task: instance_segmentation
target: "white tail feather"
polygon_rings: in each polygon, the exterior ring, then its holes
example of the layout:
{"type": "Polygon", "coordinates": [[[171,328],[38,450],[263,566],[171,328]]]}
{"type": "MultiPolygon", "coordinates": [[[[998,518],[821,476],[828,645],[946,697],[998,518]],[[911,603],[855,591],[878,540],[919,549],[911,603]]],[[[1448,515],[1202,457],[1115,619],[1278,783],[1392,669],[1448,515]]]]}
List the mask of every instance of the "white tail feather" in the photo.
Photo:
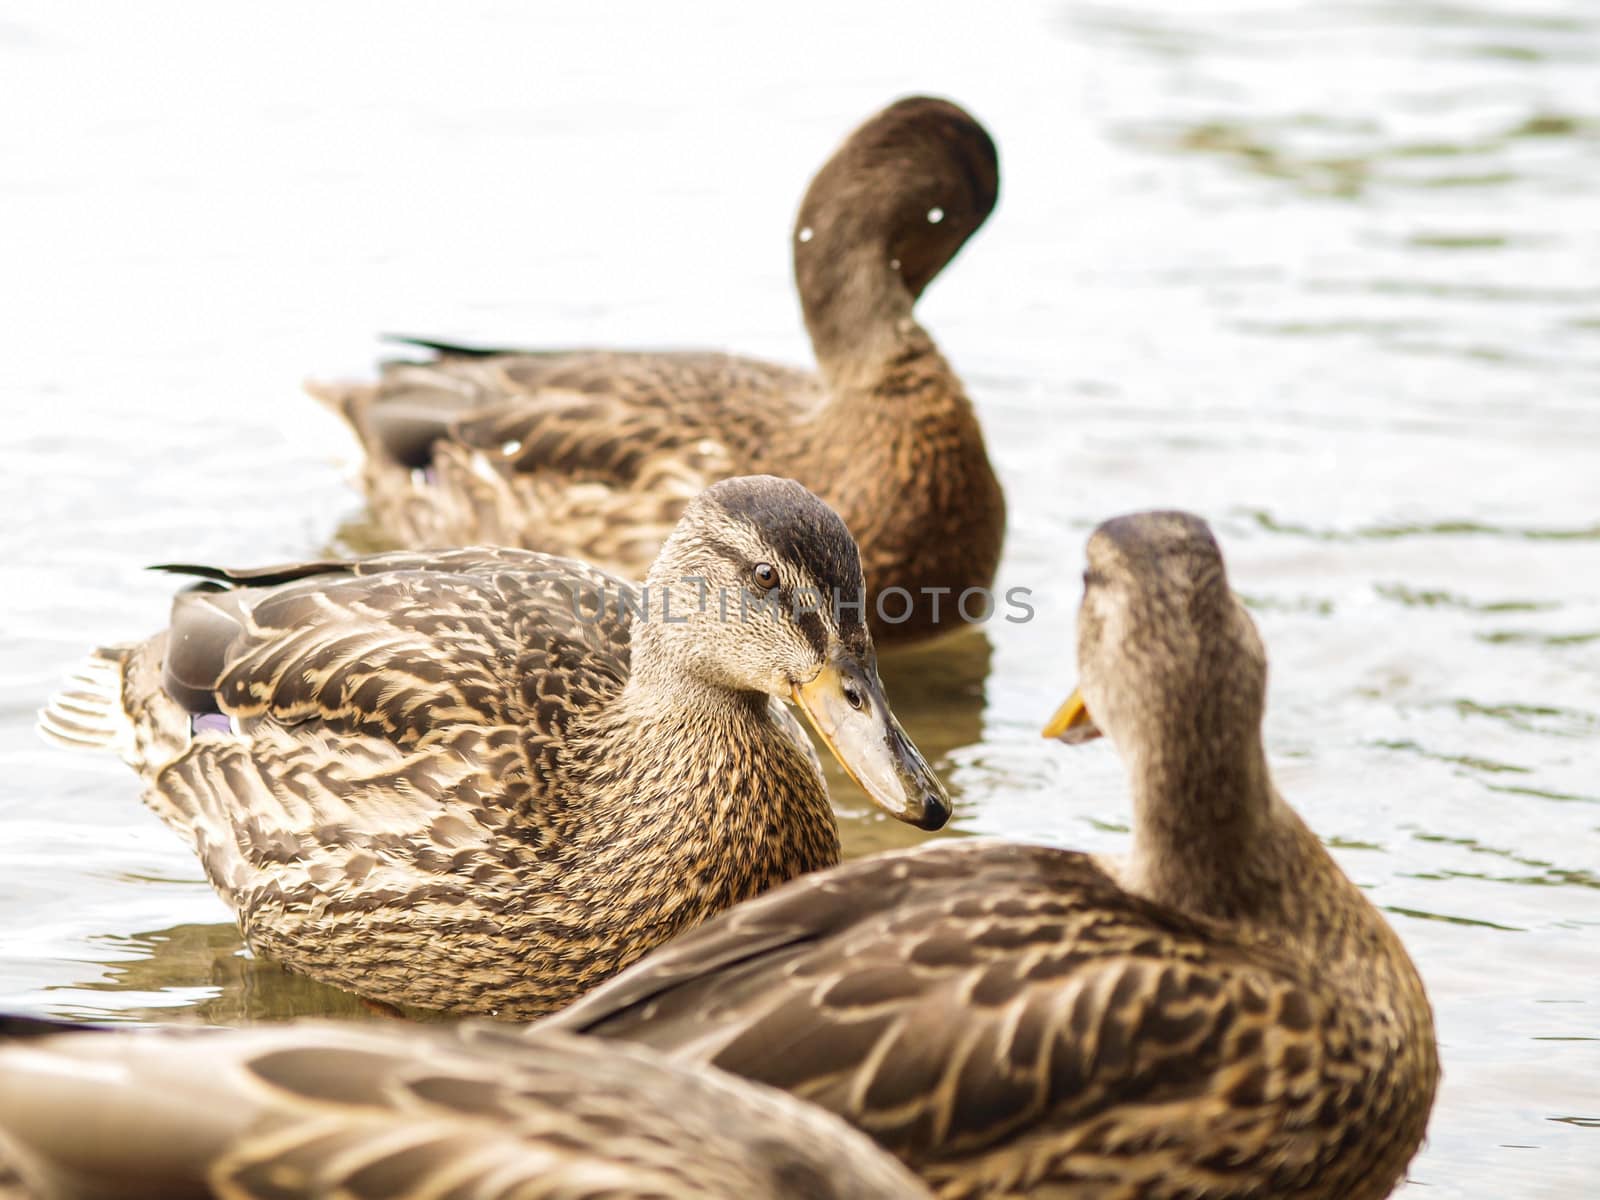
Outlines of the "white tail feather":
{"type": "Polygon", "coordinates": [[[135,743],[134,728],[122,704],[123,669],[131,647],[108,647],[94,651],[88,660],[67,676],[65,686],[38,712],[37,729],[45,739],[70,748],[95,750],[110,749],[127,759],[132,756],[135,743]]]}

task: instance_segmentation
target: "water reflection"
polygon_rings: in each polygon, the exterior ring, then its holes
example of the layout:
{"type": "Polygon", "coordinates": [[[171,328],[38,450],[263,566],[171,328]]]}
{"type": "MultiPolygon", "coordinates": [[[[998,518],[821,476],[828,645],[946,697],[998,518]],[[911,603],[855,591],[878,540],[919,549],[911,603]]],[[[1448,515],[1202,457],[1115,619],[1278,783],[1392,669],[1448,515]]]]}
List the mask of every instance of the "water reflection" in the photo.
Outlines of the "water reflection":
{"type": "Polygon", "coordinates": [[[77,993],[109,992],[104,1009],[81,1001],[63,1014],[103,1019],[170,1020],[175,1007],[182,1006],[186,1017],[213,1024],[229,1025],[256,1020],[326,1015],[349,1018],[381,1015],[357,997],[288,972],[247,952],[237,926],[226,924],[184,924],[161,930],[98,939],[115,953],[103,962],[94,979],[70,985],[77,993]]]}
{"type": "MultiPolygon", "coordinates": [[[[1203,121],[1190,125],[1128,126],[1121,133],[1132,143],[1151,150],[1221,157],[1238,169],[1290,184],[1308,195],[1353,200],[1374,188],[1491,188],[1518,183],[1538,167],[1516,160],[1528,139],[1594,139],[1600,125],[1575,114],[1540,113],[1504,127],[1452,141],[1389,139],[1378,122],[1299,115],[1267,120],[1203,121]],[[1328,149],[1328,142],[1342,143],[1340,150],[1328,149]]],[[[1426,232],[1409,235],[1410,245],[1424,249],[1479,250],[1502,248],[1519,239],[1499,233],[1459,235],[1426,232]]]]}

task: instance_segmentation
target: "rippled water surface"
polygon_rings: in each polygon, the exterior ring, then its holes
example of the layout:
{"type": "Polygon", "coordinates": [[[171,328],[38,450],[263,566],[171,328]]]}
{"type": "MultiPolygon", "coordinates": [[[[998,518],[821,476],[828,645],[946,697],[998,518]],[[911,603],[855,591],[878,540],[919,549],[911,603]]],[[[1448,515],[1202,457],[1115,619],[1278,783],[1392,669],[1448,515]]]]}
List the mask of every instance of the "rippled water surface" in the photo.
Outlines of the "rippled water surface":
{"type": "MultiPolygon", "coordinates": [[[[125,768],[37,743],[31,713],[91,644],[150,633],[163,619],[171,584],[139,568],[172,558],[246,565],[319,553],[358,514],[348,439],[297,390],[300,377],[367,372],[385,328],[536,344],[717,345],[804,363],[808,357],[788,279],[787,226],[805,180],[850,126],[899,93],[933,90],[963,100],[997,135],[1005,180],[1000,210],[920,306],[977,400],[1012,507],[1003,585],[1033,588],[1038,616],[885,663],[892,699],[960,795],[959,828],[1113,851],[1126,842],[1124,787],[1109,748],[1046,745],[1036,731],[1073,681],[1069,631],[1085,534],[1103,516],[1149,505],[1190,507],[1213,520],[1273,655],[1268,735],[1281,787],[1396,924],[1428,979],[1440,1021],[1445,1084],[1408,1196],[1582,1197],[1600,1181],[1600,24],[1590,2],[1034,4],[700,8],[692,26],[665,5],[574,12],[480,1],[441,10],[394,6],[21,3],[0,20],[0,387],[4,394],[0,743],[0,1006],[113,1017],[188,1009],[215,1021],[357,1007],[248,957],[187,850],[144,810],[125,768]]],[[[918,836],[862,815],[846,823],[852,853],[918,836]]]]}

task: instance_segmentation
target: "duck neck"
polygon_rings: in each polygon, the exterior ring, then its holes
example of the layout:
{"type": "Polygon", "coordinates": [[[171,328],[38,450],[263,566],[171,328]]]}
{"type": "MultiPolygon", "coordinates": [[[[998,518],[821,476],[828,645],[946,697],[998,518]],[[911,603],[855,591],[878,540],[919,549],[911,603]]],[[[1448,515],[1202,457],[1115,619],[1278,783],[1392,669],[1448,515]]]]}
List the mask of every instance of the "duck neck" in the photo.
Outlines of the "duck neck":
{"type": "Polygon", "coordinates": [[[798,874],[836,864],[840,855],[837,828],[824,783],[800,748],[774,720],[767,695],[721,687],[658,667],[649,654],[636,654],[634,672],[618,696],[592,720],[584,738],[584,793],[594,799],[572,815],[571,841],[585,860],[585,872],[614,891],[613,902],[593,904],[596,914],[623,913],[633,929],[653,927],[651,944],[798,874]]]}
{"type": "Polygon", "coordinates": [[[908,353],[933,349],[932,340],[913,318],[914,299],[881,242],[871,241],[834,252],[811,252],[803,264],[796,258],[796,278],[807,328],[820,371],[830,393],[874,388],[881,376],[908,353]]]}
{"type": "MultiPolygon", "coordinates": [[[[798,478],[829,496],[836,491],[841,429],[850,430],[849,445],[876,447],[878,455],[859,464],[874,475],[883,469],[882,458],[904,459],[899,447],[913,447],[923,475],[953,472],[964,488],[977,476],[993,479],[976,414],[961,382],[926,329],[911,316],[908,299],[904,314],[889,321],[865,324],[829,342],[812,330],[826,400],[809,418],[790,427],[791,441],[779,447],[798,478]],[[961,457],[959,462],[940,461],[951,454],[961,457]]],[[[861,532],[848,514],[841,513],[859,538],[861,532]]]]}
{"type": "Polygon", "coordinates": [[[1304,932],[1305,918],[1299,899],[1314,888],[1308,875],[1339,874],[1313,835],[1281,799],[1273,786],[1258,729],[1236,740],[1202,739],[1202,749],[1191,745],[1181,753],[1165,751],[1172,738],[1152,739],[1152,746],[1129,757],[1133,781],[1134,843],[1127,870],[1129,889],[1194,915],[1257,926],[1281,936],[1298,937],[1304,932]]]}
{"type": "Polygon", "coordinates": [[[1330,983],[1366,994],[1421,988],[1395,934],[1273,786],[1258,728],[1232,745],[1216,739],[1206,753],[1142,754],[1134,757],[1134,848],[1125,870],[1125,883],[1131,891],[1195,916],[1215,919],[1263,937],[1315,964],[1330,983]]]}

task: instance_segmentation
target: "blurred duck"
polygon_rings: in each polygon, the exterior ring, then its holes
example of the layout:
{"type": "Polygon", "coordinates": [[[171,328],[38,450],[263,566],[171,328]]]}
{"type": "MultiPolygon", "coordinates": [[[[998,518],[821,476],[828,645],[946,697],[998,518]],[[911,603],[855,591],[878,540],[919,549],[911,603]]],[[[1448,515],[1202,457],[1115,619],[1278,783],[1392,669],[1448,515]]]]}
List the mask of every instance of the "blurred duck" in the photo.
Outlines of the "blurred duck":
{"type": "Polygon", "coordinates": [[[0,1157],[15,1159],[10,1185],[0,1165],[0,1195],[9,1200],[223,1197],[233,1200],[392,1200],[398,1196],[463,1200],[711,1197],[720,1200],[911,1200],[929,1193],[902,1165],[839,1119],[782,1093],[710,1070],[681,1067],[645,1050],[554,1034],[529,1039],[484,1022],[433,1028],[305,1022],[245,1029],[65,1030],[0,1018],[0,1157]]]}
{"type": "Polygon", "coordinates": [[[987,588],[993,580],[1005,527],[1004,500],[964,387],[912,313],[919,295],[987,218],[999,193],[996,149],[984,128],[953,102],[916,96],[890,105],[854,132],[816,176],[803,199],[792,237],[796,284],[818,367],[815,373],[715,352],[497,351],[418,341],[441,354],[432,362],[389,364],[375,385],[313,385],[312,392],[346,417],[365,448],[364,480],[374,518],[387,536],[407,547],[500,543],[575,557],[639,579],[693,496],[715,479],[765,471],[798,479],[834,507],[859,543],[870,596],[901,586],[920,602],[886,597],[884,621],[872,603],[868,620],[880,644],[924,638],[960,620],[954,600],[934,609],[918,588],[987,588]]]}
{"type": "Polygon", "coordinates": [[[174,566],[208,581],[176,598],[170,628],[143,643],[107,648],[41,715],[41,731],[67,745],[115,748],[143,777],[146,802],[194,847],[213,886],[236,911],[251,949],[299,973],[387,1003],[524,1018],[559,1007],[672,935],[794,876],[839,862],[838,831],[815,752],[778,700],[793,699],[872,798],[902,819],[931,830],[948,818],[949,797],[890,712],[858,608],[799,603],[811,591],[859,600],[863,586],[857,551],[839,517],[796,482],[756,476],[719,482],[689,505],[641,589],[578,562],[510,548],[408,553],[243,572],[174,566]]]}
{"type": "Polygon", "coordinates": [[[777,1086],[839,1114],[899,1156],[944,1198],[1057,1194],[1083,1200],[1154,1198],[1361,1200],[1388,1195],[1422,1141],[1439,1074],[1430,1004],[1400,940],[1273,787],[1261,739],[1267,662],[1254,624],[1229,589],[1219,548],[1203,521],[1182,513],[1149,513],[1110,520],[1092,535],[1077,635],[1081,686],[1045,731],[1075,741],[1102,731],[1115,743],[1133,782],[1133,850],[1126,863],[1101,862],[1084,854],[1004,842],[958,841],[881,855],[807,877],[706,923],[543,1025],[628,1040],[777,1086]]]}

